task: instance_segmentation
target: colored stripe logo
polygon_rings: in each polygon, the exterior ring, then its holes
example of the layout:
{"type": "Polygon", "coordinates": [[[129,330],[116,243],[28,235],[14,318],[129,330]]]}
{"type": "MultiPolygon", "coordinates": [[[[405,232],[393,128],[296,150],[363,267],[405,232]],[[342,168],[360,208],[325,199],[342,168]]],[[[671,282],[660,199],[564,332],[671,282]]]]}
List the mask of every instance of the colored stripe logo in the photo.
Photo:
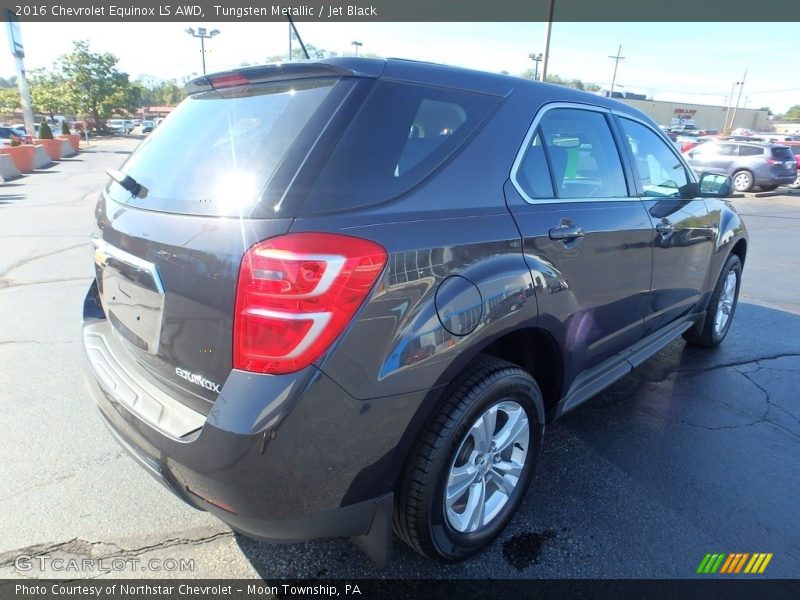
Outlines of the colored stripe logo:
{"type": "Polygon", "coordinates": [[[696,570],[697,574],[762,574],[773,557],[773,553],[707,553],[696,570]]]}

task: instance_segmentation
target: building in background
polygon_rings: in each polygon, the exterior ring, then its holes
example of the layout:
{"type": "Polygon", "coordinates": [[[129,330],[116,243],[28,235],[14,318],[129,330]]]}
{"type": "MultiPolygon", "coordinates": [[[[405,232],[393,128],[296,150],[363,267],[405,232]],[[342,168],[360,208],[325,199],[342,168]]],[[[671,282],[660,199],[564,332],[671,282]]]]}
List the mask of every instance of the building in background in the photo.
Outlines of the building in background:
{"type": "MultiPolygon", "coordinates": [[[[702,130],[714,129],[720,132],[724,130],[728,106],[720,106],[651,100],[647,100],[638,94],[623,93],[618,97],[615,91],[614,98],[638,109],[647,114],[659,124],[668,127],[674,127],[682,125],[693,125],[702,130]]],[[[773,124],[768,117],[768,111],[756,109],[738,107],[733,124],[728,126],[731,130],[740,128],[756,131],[773,131],[773,124]]],[[[734,113],[731,107],[729,119],[734,113]]]]}

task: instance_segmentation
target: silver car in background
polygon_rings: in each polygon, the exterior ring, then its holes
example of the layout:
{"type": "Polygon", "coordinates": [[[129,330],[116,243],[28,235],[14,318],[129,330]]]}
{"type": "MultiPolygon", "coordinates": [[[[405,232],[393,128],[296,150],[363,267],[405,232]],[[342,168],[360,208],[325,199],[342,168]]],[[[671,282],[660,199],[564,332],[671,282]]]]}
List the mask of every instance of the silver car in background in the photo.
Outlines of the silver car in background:
{"type": "Polygon", "coordinates": [[[745,142],[744,141],[709,141],[693,148],[686,153],[689,164],[697,172],[711,172],[723,174],[731,177],[734,189],[739,192],[746,192],[757,186],[766,191],[771,191],[782,185],[792,184],[797,177],[797,164],[790,149],[786,146],[761,142],[745,142]]]}

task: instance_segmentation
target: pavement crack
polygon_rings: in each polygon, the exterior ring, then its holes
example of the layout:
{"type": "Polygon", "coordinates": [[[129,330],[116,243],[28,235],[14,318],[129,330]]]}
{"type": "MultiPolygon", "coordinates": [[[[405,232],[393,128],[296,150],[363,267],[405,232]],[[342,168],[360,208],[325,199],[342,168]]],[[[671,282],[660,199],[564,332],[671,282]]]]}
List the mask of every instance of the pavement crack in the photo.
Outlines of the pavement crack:
{"type": "Polygon", "coordinates": [[[25,494],[30,491],[36,489],[54,484],[75,476],[74,472],[69,474],[58,477],[51,480],[35,484],[21,490],[15,493],[1,497],[0,498],[0,502],[25,494]]]}
{"type": "Polygon", "coordinates": [[[0,345],[21,344],[41,344],[45,345],[56,344],[71,344],[76,343],[76,340],[6,340],[4,341],[0,340],[0,345]]]}
{"type": "Polygon", "coordinates": [[[712,371],[718,369],[749,365],[765,361],[775,360],[783,358],[800,357],[800,353],[779,353],[771,355],[749,359],[701,367],[680,368],[672,372],[675,373],[692,373],[712,371]]]}
{"type": "Polygon", "coordinates": [[[91,279],[91,276],[84,276],[82,277],[60,278],[59,279],[41,280],[26,282],[14,283],[10,280],[6,279],[0,279],[0,289],[18,288],[23,287],[55,283],[79,281],[87,281],[91,279]]]}
{"type": "Polygon", "coordinates": [[[0,567],[12,566],[18,556],[23,555],[34,557],[48,555],[59,552],[98,559],[109,559],[127,557],[135,557],[150,552],[181,545],[202,545],[222,538],[233,537],[233,531],[225,531],[197,538],[186,538],[180,537],[172,538],[155,543],[134,548],[124,548],[114,542],[100,541],[91,541],[78,537],[62,542],[54,544],[40,544],[21,548],[5,552],[0,555],[0,567]],[[105,548],[109,547],[116,548],[110,552],[95,552],[96,547],[105,548]]]}
{"type": "Polygon", "coordinates": [[[75,244],[67,247],[57,249],[46,253],[29,256],[14,263],[7,267],[4,271],[0,272],[0,279],[7,275],[14,270],[37,260],[79,248],[89,248],[87,241],[79,244],[75,244]]]}
{"type": "Polygon", "coordinates": [[[783,410],[789,414],[795,421],[800,422],[794,415],[772,402],[769,391],[752,378],[750,374],[739,369],[735,370],[743,376],[753,385],[763,393],[766,401],[766,408],[761,418],[761,421],[767,422],[797,438],[800,439],[800,435],[783,425],[768,418],[769,413],[772,408],[775,408],[783,410]]]}

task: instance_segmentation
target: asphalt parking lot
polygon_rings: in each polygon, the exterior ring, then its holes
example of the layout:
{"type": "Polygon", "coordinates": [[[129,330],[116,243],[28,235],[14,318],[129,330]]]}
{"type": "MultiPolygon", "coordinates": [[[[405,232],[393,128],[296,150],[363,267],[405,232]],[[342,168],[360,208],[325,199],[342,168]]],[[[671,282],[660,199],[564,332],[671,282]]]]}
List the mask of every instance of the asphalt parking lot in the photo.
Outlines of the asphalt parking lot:
{"type": "MultiPolygon", "coordinates": [[[[424,561],[395,539],[393,562],[380,571],[348,540],[327,540],[295,545],[275,546],[242,538],[206,514],[185,507],[154,482],[118,446],[104,428],[84,387],[79,342],[81,304],[93,271],[88,239],[93,227],[93,205],[106,168],[118,166],[136,144],[136,139],[98,141],[74,158],[0,187],[0,464],[4,465],[0,501],[0,577],[41,577],[39,570],[19,571],[13,561],[20,554],[44,554],[57,557],[194,558],[195,571],[171,572],[169,577],[430,577],[434,578],[691,577],[706,553],[773,552],[766,577],[800,578],[800,306],[800,196],[747,197],[734,200],[752,235],[738,311],[727,341],[715,351],[693,349],[678,340],[639,369],[549,428],[536,480],[519,514],[489,551],[457,566],[424,561]]],[[[119,577],[159,577],[163,572],[127,570],[108,574],[119,577]]]]}

